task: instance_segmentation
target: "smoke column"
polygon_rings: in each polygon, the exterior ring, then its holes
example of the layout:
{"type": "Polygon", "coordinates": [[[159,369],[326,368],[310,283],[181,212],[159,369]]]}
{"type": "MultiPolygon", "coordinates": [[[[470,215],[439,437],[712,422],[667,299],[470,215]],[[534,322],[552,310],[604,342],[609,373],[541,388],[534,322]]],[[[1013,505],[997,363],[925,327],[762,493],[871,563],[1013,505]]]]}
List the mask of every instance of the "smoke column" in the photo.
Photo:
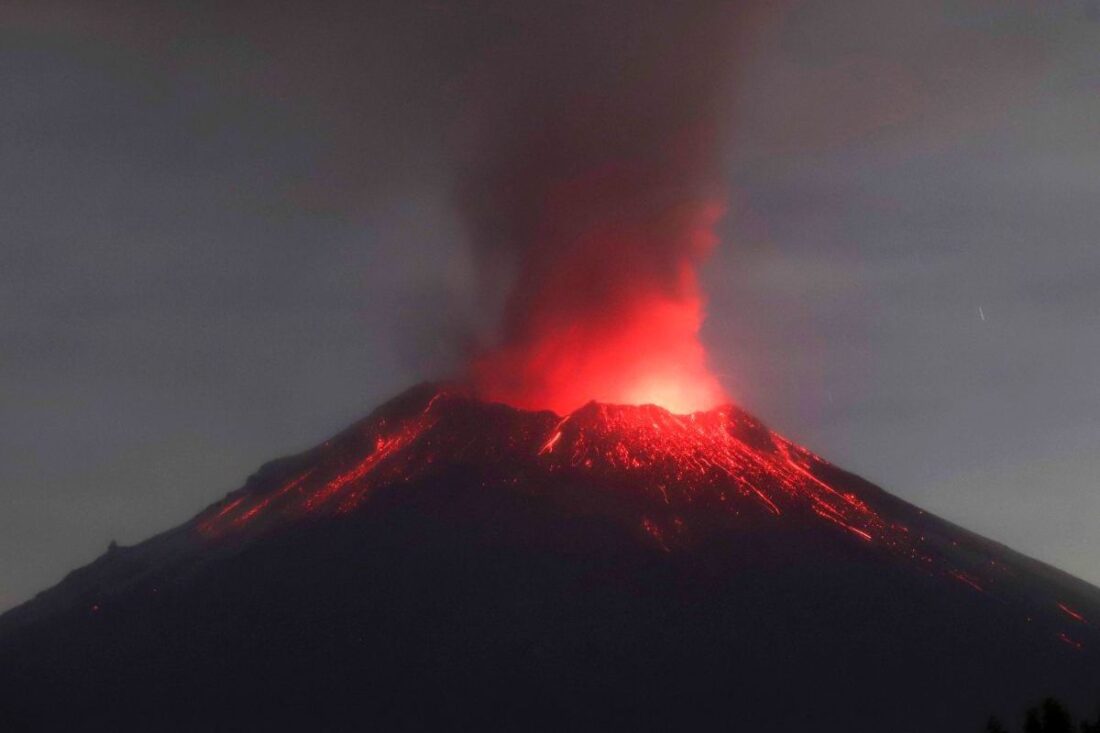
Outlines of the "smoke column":
{"type": "Polygon", "coordinates": [[[705,350],[698,336],[705,308],[696,270],[718,243],[713,231],[723,212],[723,196],[718,182],[728,70],[740,20],[728,8],[682,8],[669,3],[633,3],[620,7],[585,7],[549,18],[508,18],[505,41],[472,76],[468,121],[476,133],[461,183],[461,204],[487,293],[504,286],[502,321],[491,346],[475,354],[468,369],[475,388],[483,397],[527,408],[568,412],[589,401],[659,404],[679,413],[708,408],[724,400],[723,388],[707,368],[705,350]]]}

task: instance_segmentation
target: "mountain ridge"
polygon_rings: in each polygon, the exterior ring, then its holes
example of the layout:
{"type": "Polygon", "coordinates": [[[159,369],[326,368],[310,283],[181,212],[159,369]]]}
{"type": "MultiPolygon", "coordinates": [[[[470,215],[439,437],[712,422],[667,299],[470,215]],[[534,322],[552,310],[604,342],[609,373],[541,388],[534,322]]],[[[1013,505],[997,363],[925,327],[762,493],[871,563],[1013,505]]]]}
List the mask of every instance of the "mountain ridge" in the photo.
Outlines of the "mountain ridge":
{"type": "Polygon", "coordinates": [[[265,463],[239,488],[183,524],[132,547],[117,547],[30,601],[0,616],[1,715],[60,724],[72,719],[47,704],[43,691],[63,680],[74,712],[120,724],[171,711],[188,726],[248,720],[249,706],[222,693],[242,686],[268,706],[267,725],[311,724],[310,708],[334,709],[331,727],[422,727],[457,721],[492,728],[543,723],[653,729],[685,717],[702,729],[748,720],[759,730],[790,730],[826,710],[852,730],[881,730],[884,716],[931,696],[909,724],[891,721],[892,731],[965,730],[993,709],[1052,692],[1087,704],[1100,688],[1100,589],[940,519],[786,440],[732,405],[685,417],[650,406],[587,405],[565,417],[482,402],[457,389],[426,384],[408,390],[311,450],[265,463]],[[840,701],[858,684],[877,696],[865,724],[840,701]],[[741,710],[734,719],[718,698],[742,706],[771,700],[770,718],[741,710]],[[778,678],[807,699],[805,705],[783,704],[774,686],[778,678]],[[511,693],[513,701],[455,682],[456,674],[511,693]],[[174,680],[207,710],[192,710],[164,680],[174,680]],[[303,667],[325,683],[301,692],[303,667]],[[427,712],[415,703],[426,695],[443,707],[427,712]],[[288,714],[283,698],[298,695],[300,706],[288,714]],[[348,693],[356,681],[382,692],[348,693]],[[141,691],[139,702],[120,702],[132,689],[141,691]],[[438,684],[425,692],[422,674],[438,684]]]}

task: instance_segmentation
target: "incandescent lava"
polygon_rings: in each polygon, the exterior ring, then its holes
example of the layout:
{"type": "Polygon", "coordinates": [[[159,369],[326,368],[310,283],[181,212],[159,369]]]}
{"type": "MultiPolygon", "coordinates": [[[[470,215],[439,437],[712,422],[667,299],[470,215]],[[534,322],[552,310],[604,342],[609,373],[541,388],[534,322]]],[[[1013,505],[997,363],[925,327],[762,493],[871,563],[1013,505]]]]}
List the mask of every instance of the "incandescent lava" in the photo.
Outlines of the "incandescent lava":
{"type": "Polygon", "coordinates": [[[787,513],[813,515],[860,540],[892,546],[904,545],[905,529],[891,525],[855,493],[835,489],[816,475],[826,462],[770,430],[749,415],[730,405],[680,416],[656,405],[609,405],[592,402],[563,417],[548,411],[525,411],[440,390],[410,410],[403,404],[384,410],[317,448],[309,466],[277,485],[258,492],[246,488],[201,518],[199,531],[210,536],[297,519],[355,511],[375,489],[416,480],[453,466],[475,466],[493,483],[538,485],[541,477],[597,484],[602,491],[639,496],[665,514],[697,505],[734,516],[743,513],[781,517],[787,513]]]}
{"type": "MultiPolygon", "coordinates": [[[[550,411],[531,411],[473,398],[462,390],[421,385],[392,400],[352,427],[308,452],[265,467],[242,488],[195,518],[192,525],[204,542],[245,541],[289,525],[354,514],[367,509],[372,496],[411,485],[445,485],[449,475],[475,476],[483,488],[573,502],[623,523],[658,550],[671,553],[714,531],[755,532],[793,531],[830,537],[874,553],[899,559],[923,575],[942,578],[968,591],[1005,603],[1015,594],[1011,570],[990,556],[984,540],[946,527],[943,522],[838,468],[773,431],[732,404],[689,414],[676,414],[656,405],[613,405],[591,402],[563,416],[550,411]]],[[[1062,602],[1045,604],[1055,616],[1091,627],[1086,618],[1062,602]]],[[[1059,631],[1058,639],[1072,646],[1079,642],[1059,631]]]]}

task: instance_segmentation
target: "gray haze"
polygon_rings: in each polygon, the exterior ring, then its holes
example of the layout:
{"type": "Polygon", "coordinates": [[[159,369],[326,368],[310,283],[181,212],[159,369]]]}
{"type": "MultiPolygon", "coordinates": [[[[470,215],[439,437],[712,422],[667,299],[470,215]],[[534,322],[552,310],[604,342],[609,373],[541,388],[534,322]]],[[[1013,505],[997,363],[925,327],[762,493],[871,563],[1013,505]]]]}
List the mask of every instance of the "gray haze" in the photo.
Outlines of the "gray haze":
{"type": "MultiPolygon", "coordinates": [[[[560,4],[540,15],[483,3],[364,3],[273,12],[271,4],[0,4],[0,609],[18,603],[100,553],[111,539],[130,544],[178,523],[237,486],[264,460],[311,446],[415,380],[448,375],[461,365],[468,339],[494,320],[455,200],[480,70],[514,60],[507,51],[535,27],[545,53],[570,55],[574,29],[587,28],[591,3],[560,4]]],[[[926,509],[1100,583],[1100,241],[1100,7],[1082,2],[799,1],[754,18],[718,76],[730,79],[731,105],[722,117],[724,179],[732,195],[721,247],[704,274],[711,305],[704,335],[715,367],[739,402],[797,441],[926,509]]],[[[600,9],[599,26],[614,36],[613,13],[653,11],[659,4],[600,9]]]]}

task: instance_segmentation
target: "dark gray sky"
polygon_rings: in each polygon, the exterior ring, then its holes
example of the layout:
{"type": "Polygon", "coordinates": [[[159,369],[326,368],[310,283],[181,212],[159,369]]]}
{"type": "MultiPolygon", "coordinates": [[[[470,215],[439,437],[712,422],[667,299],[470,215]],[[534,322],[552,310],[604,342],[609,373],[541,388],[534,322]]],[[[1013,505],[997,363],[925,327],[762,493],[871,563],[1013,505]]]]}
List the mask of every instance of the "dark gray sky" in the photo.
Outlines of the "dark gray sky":
{"type": "MultiPolygon", "coordinates": [[[[533,28],[556,27],[545,53],[571,54],[572,29],[595,26],[614,37],[615,7],[564,3],[538,16],[478,3],[371,3],[318,5],[226,4],[0,2],[0,609],[19,602],[102,552],[111,538],[129,544],[180,522],[233,488],[263,461],[313,445],[413,381],[447,374],[461,362],[461,339],[487,316],[454,190],[470,118],[470,78],[533,28]]],[[[936,513],[1098,583],[1100,574],[1100,6],[1084,2],[819,0],[756,17],[729,59],[733,102],[722,118],[724,176],[732,197],[720,248],[703,273],[711,305],[704,335],[714,364],[737,401],[809,448],[936,513]]]]}

